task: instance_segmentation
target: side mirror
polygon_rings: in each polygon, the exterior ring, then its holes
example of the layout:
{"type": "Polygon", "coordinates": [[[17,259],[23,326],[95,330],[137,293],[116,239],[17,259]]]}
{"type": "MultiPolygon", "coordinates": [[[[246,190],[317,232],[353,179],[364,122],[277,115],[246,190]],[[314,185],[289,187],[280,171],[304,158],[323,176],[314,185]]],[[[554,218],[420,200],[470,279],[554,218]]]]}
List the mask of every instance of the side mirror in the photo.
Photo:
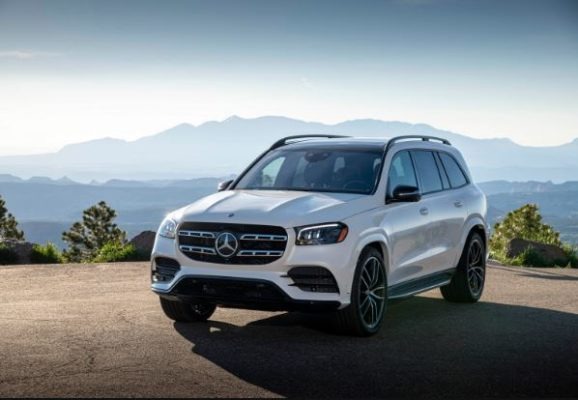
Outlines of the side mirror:
{"type": "Polygon", "coordinates": [[[218,192],[223,191],[228,189],[231,184],[232,184],[234,180],[232,179],[225,181],[219,183],[217,189],[218,192]]]}
{"type": "Polygon", "coordinates": [[[388,200],[389,203],[394,202],[416,202],[421,199],[421,195],[418,188],[414,186],[403,185],[399,185],[394,188],[392,195],[388,200]]]}

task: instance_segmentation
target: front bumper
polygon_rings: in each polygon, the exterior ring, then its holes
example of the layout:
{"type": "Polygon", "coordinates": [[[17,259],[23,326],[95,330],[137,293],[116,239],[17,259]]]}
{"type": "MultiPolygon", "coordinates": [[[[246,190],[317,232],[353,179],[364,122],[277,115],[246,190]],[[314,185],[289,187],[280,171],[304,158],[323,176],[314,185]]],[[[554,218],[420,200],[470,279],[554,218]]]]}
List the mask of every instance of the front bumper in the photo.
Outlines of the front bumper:
{"type": "Polygon", "coordinates": [[[350,304],[350,295],[356,257],[354,249],[347,239],[343,243],[318,246],[296,246],[293,232],[288,231],[288,243],[285,252],[281,258],[270,263],[261,265],[220,264],[196,261],[189,258],[178,249],[177,241],[157,236],[152,254],[152,263],[158,257],[165,257],[175,259],[181,266],[172,279],[162,282],[153,282],[150,287],[157,295],[183,301],[205,301],[228,306],[254,309],[277,310],[321,310],[342,308],[350,304]],[[335,293],[315,292],[302,290],[288,274],[291,269],[302,266],[326,268],[333,276],[339,290],[335,293]]]}
{"type": "Polygon", "coordinates": [[[337,309],[340,305],[339,301],[296,300],[291,298],[272,282],[254,279],[223,278],[196,276],[187,276],[180,279],[168,294],[159,293],[160,296],[172,300],[177,300],[190,303],[203,302],[229,307],[275,311],[329,311],[337,309]]]}

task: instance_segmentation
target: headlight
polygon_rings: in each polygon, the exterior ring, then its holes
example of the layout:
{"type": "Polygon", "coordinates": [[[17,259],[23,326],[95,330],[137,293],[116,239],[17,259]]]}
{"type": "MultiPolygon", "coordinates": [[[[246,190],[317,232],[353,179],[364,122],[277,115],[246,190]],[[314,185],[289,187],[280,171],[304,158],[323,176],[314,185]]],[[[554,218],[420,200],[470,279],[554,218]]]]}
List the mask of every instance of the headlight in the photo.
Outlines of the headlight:
{"type": "Polygon", "coordinates": [[[348,232],[348,228],[345,224],[339,223],[327,223],[329,224],[324,224],[305,226],[295,228],[296,234],[296,245],[317,245],[338,243],[343,241],[346,237],[348,232]]]}
{"type": "Polygon", "coordinates": [[[158,233],[159,235],[167,238],[174,239],[176,235],[177,224],[174,220],[170,218],[166,218],[161,224],[159,228],[158,233]]]}

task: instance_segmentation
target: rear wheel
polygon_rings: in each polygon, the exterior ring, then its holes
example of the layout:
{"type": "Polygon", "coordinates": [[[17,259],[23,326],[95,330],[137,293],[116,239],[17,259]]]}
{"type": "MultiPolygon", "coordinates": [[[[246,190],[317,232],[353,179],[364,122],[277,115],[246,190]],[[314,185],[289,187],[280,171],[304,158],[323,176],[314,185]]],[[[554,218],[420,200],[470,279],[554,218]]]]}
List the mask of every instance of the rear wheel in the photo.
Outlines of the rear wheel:
{"type": "Polygon", "coordinates": [[[484,242],[480,234],[476,233],[472,233],[469,238],[464,249],[455,273],[450,283],[440,288],[443,296],[446,300],[453,302],[477,302],[481,296],[484,288],[486,264],[485,247],[484,242]]]}
{"type": "Polygon", "coordinates": [[[378,332],[382,324],[387,304],[387,280],[383,258],[380,252],[373,248],[366,248],[362,253],[358,261],[353,281],[350,305],[343,309],[336,312],[335,320],[338,332],[358,336],[369,336],[378,332]]]}
{"type": "Polygon", "coordinates": [[[169,300],[161,297],[160,300],[161,306],[166,316],[171,319],[178,322],[192,322],[205,321],[210,318],[216,309],[216,304],[198,303],[193,304],[169,300]]]}

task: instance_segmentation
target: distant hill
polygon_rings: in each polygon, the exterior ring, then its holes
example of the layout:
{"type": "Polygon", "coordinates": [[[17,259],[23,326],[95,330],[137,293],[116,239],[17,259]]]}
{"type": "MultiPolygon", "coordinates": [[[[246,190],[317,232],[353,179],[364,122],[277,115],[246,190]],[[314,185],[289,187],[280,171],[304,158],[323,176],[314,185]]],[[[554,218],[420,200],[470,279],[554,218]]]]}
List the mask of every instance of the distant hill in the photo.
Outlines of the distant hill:
{"type": "Polygon", "coordinates": [[[111,138],[100,139],[66,146],[56,153],[37,155],[0,157],[0,170],[4,174],[23,176],[45,175],[54,178],[66,176],[73,180],[87,182],[94,180],[103,181],[111,179],[140,180],[163,179],[188,179],[197,177],[220,176],[239,173],[250,161],[280,137],[298,134],[336,134],[377,137],[389,137],[397,135],[420,134],[438,136],[448,139],[463,152],[471,167],[475,178],[478,182],[499,179],[525,181],[531,180],[560,182],[575,179],[578,175],[578,140],[561,146],[547,147],[533,147],[521,146],[507,139],[474,139],[461,134],[440,130],[428,125],[366,119],[349,121],[333,125],[302,121],[283,117],[264,117],[252,119],[245,119],[233,116],[221,122],[208,122],[198,126],[182,124],[157,134],[129,142],[111,138]]]}
{"type": "MultiPolygon", "coordinates": [[[[16,216],[29,240],[41,243],[50,241],[61,246],[61,233],[75,221],[80,220],[83,210],[101,200],[107,201],[118,213],[117,222],[131,237],[144,230],[156,230],[162,219],[168,212],[190,203],[201,197],[214,192],[219,181],[226,178],[201,178],[189,180],[166,180],[138,181],[112,180],[104,183],[86,184],[75,183],[59,184],[51,180],[41,183],[31,180],[0,179],[0,194],[6,201],[8,209],[16,216]]],[[[563,240],[578,244],[578,181],[555,184],[551,182],[518,182],[492,181],[479,184],[488,196],[489,207],[488,216],[492,226],[510,211],[526,203],[534,203],[538,204],[546,222],[551,224],[562,233],[563,240]]]]}
{"type": "Polygon", "coordinates": [[[578,181],[572,181],[556,184],[551,181],[543,182],[534,181],[522,182],[511,182],[503,180],[498,181],[493,181],[477,183],[486,195],[500,194],[529,193],[538,193],[543,192],[547,193],[552,192],[578,192],[578,181]]]}

